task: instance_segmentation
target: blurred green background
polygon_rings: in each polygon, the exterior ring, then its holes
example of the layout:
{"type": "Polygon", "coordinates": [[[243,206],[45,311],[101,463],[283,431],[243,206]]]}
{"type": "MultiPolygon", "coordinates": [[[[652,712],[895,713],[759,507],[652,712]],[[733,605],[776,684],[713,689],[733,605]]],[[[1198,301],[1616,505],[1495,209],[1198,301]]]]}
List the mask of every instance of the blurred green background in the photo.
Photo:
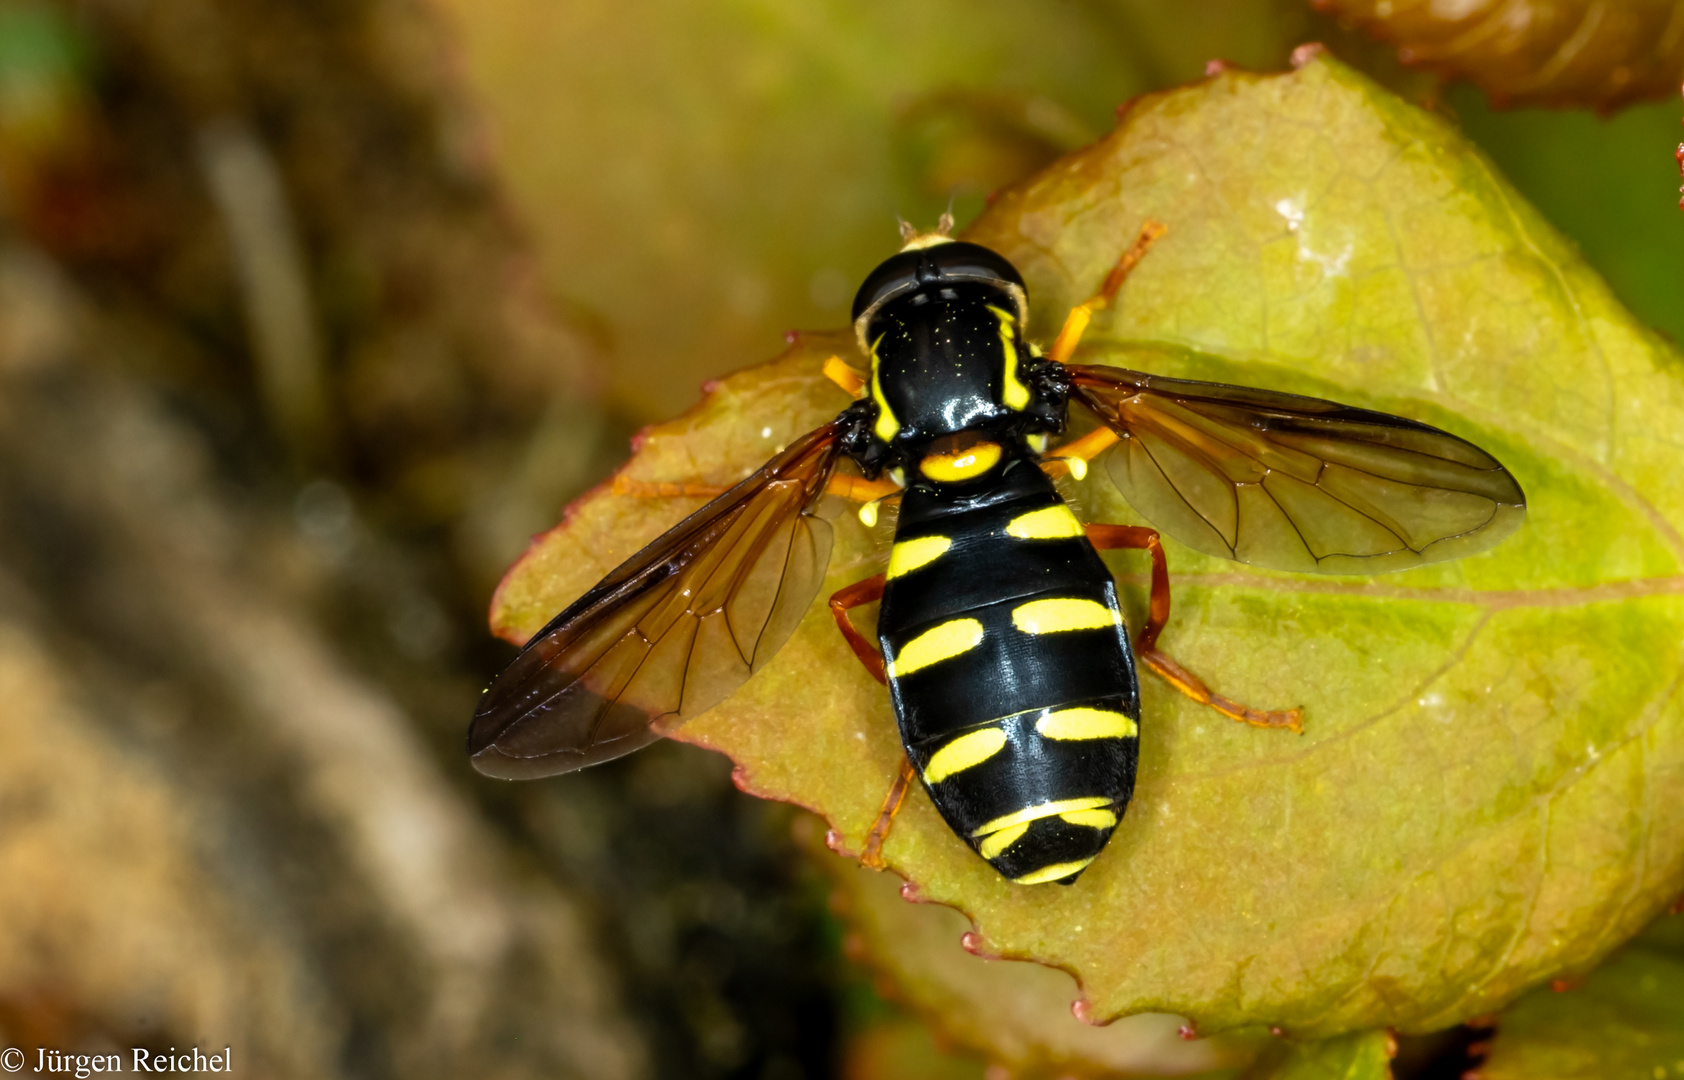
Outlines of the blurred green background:
{"type": "MultiPolygon", "coordinates": [[[[934,0],[930,3],[378,0],[0,0],[0,774],[0,1043],[62,1047],[235,1046],[245,1076],[982,1077],[975,1031],[912,1012],[870,962],[893,938],[860,917],[855,887],[812,862],[813,821],[737,794],[723,759],[671,745],[563,781],[502,785],[472,774],[460,744],[478,689],[510,654],[483,631],[490,588],[529,537],[623,458],[632,431],[694,403],[701,381],[776,354],[787,330],[840,327],[858,279],[896,246],[896,216],[927,225],[950,203],[963,224],[996,192],[1106,131],[1131,96],[1200,78],[1208,60],[1277,70],[1297,44],[1317,40],[1400,94],[1451,115],[1587,257],[1639,317],[1675,339],[1684,333],[1684,216],[1678,209],[1679,106],[1671,99],[1615,112],[1494,108],[1480,91],[1400,66],[1392,49],[1290,0],[934,0]]],[[[1467,1032],[1405,1047],[1399,1075],[1460,1075],[1467,1032]]],[[[1025,1052],[1017,1074],[1076,1066],[1025,1052]]],[[[1120,1072],[1089,1047],[1083,1075],[1120,1072]]]]}

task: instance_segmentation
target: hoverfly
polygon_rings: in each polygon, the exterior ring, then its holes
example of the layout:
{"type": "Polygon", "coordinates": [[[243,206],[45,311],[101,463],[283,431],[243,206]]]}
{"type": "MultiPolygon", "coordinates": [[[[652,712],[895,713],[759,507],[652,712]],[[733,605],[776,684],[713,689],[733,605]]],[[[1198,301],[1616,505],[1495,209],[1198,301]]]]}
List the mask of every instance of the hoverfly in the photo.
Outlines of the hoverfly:
{"type": "Polygon", "coordinates": [[[865,847],[872,862],[914,775],[952,830],[1003,875],[1016,883],[1072,882],[1103,850],[1133,792],[1140,724],[1137,660],[1191,698],[1245,723],[1301,730],[1299,710],[1261,711],[1222,697],[1156,647],[1171,601],[1166,560],[1154,528],[1078,522],[1048,474],[1065,469],[1079,478],[1102,452],[1109,477],[1144,518],[1190,547],[1253,565],[1299,571],[1350,573],[1390,571],[1469,554],[1493,545],[1521,524],[1526,502],[1517,481],[1492,456],[1457,436],[1412,420],[1296,395],[1069,362],[1092,313],[1106,306],[1163,227],[1150,222],[1091,299],[1073,309],[1047,351],[1025,338],[1029,302],[1020,272],[993,249],[947,237],[948,220],[933,233],[916,235],[865,279],[853,304],[854,326],[866,374],[833,357],[825,372],[857,396],[854,403],[630,558],[540,630],[482,696],[467,741],[475,767],[492,777],[527,778],[566,772],[635,751],[720,701],[773,658],[813,603],[829,561],[830,526],[813,512],[828,489],[873,499],[892,491],[901,505],[885,572],[838,591],[829,602],[839,628],[868,670],[888,687],[906,758],[865,847]],[[1131,642],[1101,549],[1144,548],[1153,560],[1148,619],[1131,642]],[[1064,432],[1072,399],[1102,421],[1094,432],[1048,452],[1048,441],[1064,432]],[[849,609],[880,601],[875,645],[850,622],[849,609]],[[843,458],[855,462],[864,481],[836,474],[843,458]]]}

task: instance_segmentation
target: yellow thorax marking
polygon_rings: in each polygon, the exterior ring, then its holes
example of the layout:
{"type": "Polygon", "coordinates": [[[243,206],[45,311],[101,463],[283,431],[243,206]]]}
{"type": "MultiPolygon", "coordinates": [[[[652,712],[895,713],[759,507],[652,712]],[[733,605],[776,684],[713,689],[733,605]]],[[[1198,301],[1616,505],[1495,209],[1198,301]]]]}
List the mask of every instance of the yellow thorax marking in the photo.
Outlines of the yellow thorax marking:
{"type": "Polygon", "coordinates": [[[1014,538],[1030,540],[1078,538],[1084,535],[1084,529],[1073,513],[1065,505],[1055,505],[1027,512],[1012,519],[1006,527],[1006,532],[1014,538]]]}
{"type": "Polygon", "coordinates": [[[1015,318],[1010,312],[993,305],[988,305],[988,309],[998,317],[1004,358],[1003,403],[1009,408],[1019,412],[1029,404],[1030,393],[1027,387],[1021,380],[1018,373],[1019,364],[1014,334],[1015,318]]]}
{"type": "Polygon", "coordinates": [[[1120,625],[1120,616],[1106,605],[1090,599],[1078,598],[1058,598],[1032,601],[1018,606],[1012,612],[1012,622],[1020,631],[1030,634],[1044,634],[1071,631],[1106,628],[1120,625]]]}
{"type": "Polygon", "coordinates": [[[1007,734],[1000,728],[992,727],[966,733],[948,742],[932,755],[924,770],[924,778],[927,783],[934,785],[953,775],[981,764],[998,754],[1007,744],[1007,734]]]}
{"type": "Polygon", "coordinates": [[[1025,808],[992,820],[972,832],[972,837],[982,837],[1021,824],[1069,812],[1110,806],[1114,800],[1103,796],[1095,796],[1049,802],[1025,808]]]}
{"type": "Polygon", "coordinates": [[[910,640],[887,665],[888,674],[893,677],[902,677],[944,660],[963,654],[976,646],[983,639],[984,631],[981,622],[973,618],[961,618],[942,623],[910,640]]]}
{"type": "Polygon", "coordinates": [[[892,442],[899,431],[901,425],[883,394],[880,377],[880,362],[878,354],[878,347],[885,335],[880,335],[870,346],[871,373],[870,378],[870,393],[879,410],[878,416],[873,429],[875,435],[884,442],[892,442]]]}
{"type": "Polygon", "coordinates": [[[886,575],[891,580],[912,572],[936,560],[948,551],[952,545],[952,540],[944,536],[926,536],[899,542],[892,547],[886,575]]]}
{"type": "Polygon", "coordinates": [[[1002,455],[1002,448],[997,444],[989,442],[979,442],[963,450],[947,453],[930,454],[920,461],[919,469],[928,479],[940,483],[949,483],[972,479],[987,473],[997,465],[1002,455]]]}
{"type": "Polygon", "coordinates": [[[1073,825],[1090,827],[1101,830],[1113,828],[1117,823],[1119,817],[1111,810],[1103,808],[1068,812],[1059,815],[1062,820],[1073,825]]]}
{"type": "Polygon", "coordinates": [[[1132,738],[1138,735],[1137,722],[1121,712],[1084,707],[1062,709],[1045,714],[1036,723],[1037,732],[1047,738],[1058,740],[1085,740],[1109,738],[1132,738]]]}
{"type": "Polygon", "coordinates": [[[1028,822],[995,832],[984,839],[978,846],[978,853],[986,860],[992,860],[1001,854],[1021,837],[1029,828],[1028,822]]]}
{"type": "Polygon", "coordinates": [[[1012,879],[1015,884],[1030,885],[1060,880],[1080,871],[1089,865],[1097,856],[1081,860],[1051,865],[1018,878],[1012,879]]]}

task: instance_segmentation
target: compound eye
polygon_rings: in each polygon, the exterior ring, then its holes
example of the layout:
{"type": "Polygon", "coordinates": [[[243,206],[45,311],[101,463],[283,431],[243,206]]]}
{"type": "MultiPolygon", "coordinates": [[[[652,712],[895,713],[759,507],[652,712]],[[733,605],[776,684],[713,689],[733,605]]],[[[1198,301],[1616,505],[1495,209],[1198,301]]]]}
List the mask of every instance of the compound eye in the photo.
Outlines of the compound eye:
{"type": "Polygon", "coordinates": [[[879,306],[894,295],[913,290],[918,287],[917,271],[919,263],[916,252],[904,252],[891,257],[876,268],[867,277],[856,295],[851,317],[855,322],[867,311],[879,306]]]}
{"type": "Polygon", "coordinates": [[[900,252],[886,260],[869,274],[856,295],[852,316],[854,320],[898,295],[936,284],[945,285],[960,282],[973,282],[996,285],[1009,291],[1012,286],[1023,289],[1023,279],[1014,266],[1001,255],[983,246],[963,241],[952,241],[927,247],[900,252]]]}
{"type": "Polygon", "coordinates": [[[972,281],[1024,287],[1024,283],[1020,273],[1008,260],[994,251],[981,245],[959,241],[926,249],[922,252],[942,279],[972,281]]]}

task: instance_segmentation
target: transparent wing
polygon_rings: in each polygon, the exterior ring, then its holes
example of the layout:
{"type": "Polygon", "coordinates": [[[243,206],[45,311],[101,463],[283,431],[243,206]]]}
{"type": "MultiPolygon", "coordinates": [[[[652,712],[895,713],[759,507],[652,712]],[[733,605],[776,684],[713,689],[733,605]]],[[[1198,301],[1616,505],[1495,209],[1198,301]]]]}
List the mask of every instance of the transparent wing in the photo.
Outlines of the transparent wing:
{"type": "Polygon", "coordinates": [[[1525,496],[1512,475],[1493,457],[1460,437],[1404,418],[1296,395],[1204,382],[1156,377],[1119,368],[1070,365],[1075,392],[1121,439],[1106,459],[1108,473],[1132,506],[1163,532],[1201,551],[1272,569],[1370,575],[1463,556],[1491,547],[1518,527],[1525,513],[1525,496]]]}
{"type": "Polygon", "coordinates": [[[470,728],[468,749],[477,770],[489,775],[516,780],[567,772],[617,757],[646,745],[722,700],[758,670],[784,645],[809,607],[824,578],[831,547],[830,525],[810,515],[839,459],[834,425],[827,425],[797,440],[757,472],[711,502],[625,562],[542,629],[484,692],[470,728]]]}

